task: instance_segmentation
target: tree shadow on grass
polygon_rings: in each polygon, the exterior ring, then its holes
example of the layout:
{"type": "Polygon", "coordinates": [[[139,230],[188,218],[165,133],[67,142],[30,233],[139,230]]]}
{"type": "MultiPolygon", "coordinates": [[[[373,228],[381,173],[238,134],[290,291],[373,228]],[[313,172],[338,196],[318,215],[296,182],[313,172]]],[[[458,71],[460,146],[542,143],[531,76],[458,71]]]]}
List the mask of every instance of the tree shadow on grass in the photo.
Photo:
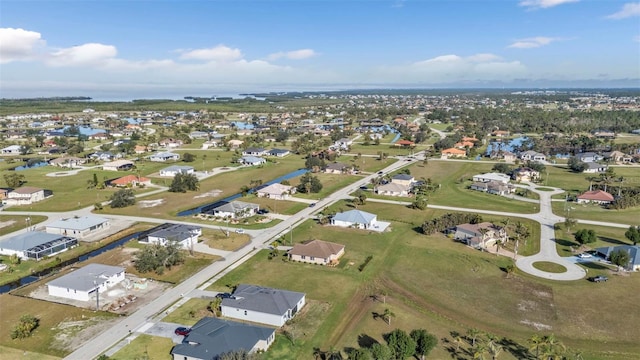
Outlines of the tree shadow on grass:
{"type": "Polygon", "coordinates": [[[598,270],[608,270],[611,268],[607,266],[597,262],[587,261],[589,262],[581,262],[580,264],[585,267],[589,269],[598,270]]]}
{"type": "Polygon", "coordinates": [[[374,344],[379,343],[377,340],[368,335],[363,333],[359,335],[357,341],[358,341],[358,345],[362,348],[371,348],[374,344]]]}
{"type": "Polygon", "coordinates": [[[598,239],[602,241],[610,244],[621,245],[630,245],[629,243],[616,239],[611,238],[602,236],[598,236],[598,239]]]}
{"type": "Polygon", "coordinates": [[[500,340],[499,344],[503,346],[504,350],[512,354],[515,358],[520,359],[535,359],[535,357],[531,354],[527,348],[510,339],[504,338],[500,340]]]}

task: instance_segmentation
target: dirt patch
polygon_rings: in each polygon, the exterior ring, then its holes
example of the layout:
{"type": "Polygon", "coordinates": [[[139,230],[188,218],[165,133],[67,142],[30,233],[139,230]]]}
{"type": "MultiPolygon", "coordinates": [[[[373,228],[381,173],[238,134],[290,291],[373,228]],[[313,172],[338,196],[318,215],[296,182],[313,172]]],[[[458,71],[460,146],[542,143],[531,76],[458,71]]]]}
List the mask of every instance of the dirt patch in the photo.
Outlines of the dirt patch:
{"type": "Polygon", "coordinates": [[[344,312],[345,315],[340,323],[335,328],[326,344],[332,345],[337,343],[346,334],[353,330],[367,314],[371,313],[371,309],[374,303],[371,298],[362,290],[358,290],[352,297],[347,306],[344,312]]]}
{"type": "Polygon", "coordinates": [[[72,352],[81,346],[87,341],[91,339],[100,333],[107,330],[113,326],[117,322],[121,320],[117,318],[112,319],[93,318],[79,321],[67,321],[59,323],[56,327],[52,329],[56,332],[55,341],[56,347],[66,352],[72,352]]]}
{"type": "Polygon", "coordinates": [[[12,225],[17,221],[13,220],[9,220],[9,221],[0,222],[0,228],[7,227],[12,225]]]}
{"type": "Polygon", "coordinates": [[[525,319],[526,320],[521,320],[520,323],[525,325],[530,326],[534,328],[539,331],[542,330],[552,330],[552,326],[540,323],[530,321],[525,319]]]}
{"type": "Polygon", "coordinates": [[[221,195],[223,191],[218,189],[214,189],[205,193],[197,195],[193,197],[194,199],[210,197],[217,197],[221,195]]]}
{"type": "Polygon", "coordinates": [[[165,201],[164,199],[158,199],[156,200],[146,200],[138,201],[138,206],[141,208],[150,208],[162,205],[165,201]]]}

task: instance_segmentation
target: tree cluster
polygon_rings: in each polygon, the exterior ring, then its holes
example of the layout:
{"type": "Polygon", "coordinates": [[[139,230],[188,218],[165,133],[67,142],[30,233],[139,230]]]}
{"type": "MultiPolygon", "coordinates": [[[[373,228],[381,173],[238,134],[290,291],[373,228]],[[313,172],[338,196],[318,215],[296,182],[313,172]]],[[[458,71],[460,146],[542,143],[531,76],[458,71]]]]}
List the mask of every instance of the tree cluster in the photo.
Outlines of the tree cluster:
{"type": "Polygon", "coordinates": [[[632,241],[634,245],[637,245],[640,241],[640,226],[630,226],[628,230],[625,233],[625,237],[631,241],[632,241]]]}
{"type": "Polygon", "coordinates": [[[421,228],[424,235],[430,235],[438,232],[442,232],[455,226],[460,224],[467,223],[476,224],[482,222],[482,218],[479,214],[467,213],[448,213],[440,217],[428,220],[423,223],[421,228]]]}
{"type": "MultiPolygon", "coordinates": [[[[414,356],[423,359],[427,356],[438,343],[437,337],[431,334],[426,329],[415,329],[408,333],[400,329],[396,329],[391,332],[383,335],[386,344],[376,342],[367,348],[354,348],[347,350],[349,360],[402,360],[410,358],[414,356]]],[[[325,354],[325,359],[342,358],[339,351],[331,350],[329,354],[325,354]]],[[[316,358],[318,358],[319,352],[316,348],[316,358]]]]}
{"type": "Polygon", "coordinates": [[[8,173],[3,176],[4,180],[8,187],[13,188],[17,188],[21,186],[25,183],[25,176],[21,174],[15,173],[17,172],[11,172],[13,173],[8,173]]]}
{"type": "Polygon", "coordinates": [[[317,193],[321,191],[323,186],[318,177],[313,175],[310,173],[306,173],[300,178],[300,183],[297,187],[297,192],[304,193],[317,193]]]}
{"type": "Polygon", "coordinates": [[[188,191],[197,191],[199,188],[199,181],[195,174],[185,174],[179,173],[175,175],[168,191],[171,192],[177,192],[184,193],[188,191]]]}
{"type": "Polygon", "coordinates": [[[146,246],[135,254],[135,269],[141,273],[144,273],[153,271],[157,274],[162,274],[164,270],[180,264],[184,262],[184,254],[181,252],[179,243],[174,241],[169,241],[166,245],[154,244],[146,246]]]}
{"type": "Polygon", "coordinates": [[[591,229],[581,229],[577,231],[576,231],[574,235],[576,241],[582,245],[593,243],[597,240],[597,236],[595,231],[591,229]]]}
{"type": "Polygon", "coordinates": [[[121,189],[114,193],[110,198],[110,208],[121,208],[129,206],[134,205],[136,201],[133,190],[129,189],[121,189]]]}
{"type": "Polygon", "coordinates": [[[33,331],[38,327],[39,323],[39,319],[32,315],[26,314],[21,316],[19,322],[11,331],[11,339],[23,339],[31,336],[33,331]]]}

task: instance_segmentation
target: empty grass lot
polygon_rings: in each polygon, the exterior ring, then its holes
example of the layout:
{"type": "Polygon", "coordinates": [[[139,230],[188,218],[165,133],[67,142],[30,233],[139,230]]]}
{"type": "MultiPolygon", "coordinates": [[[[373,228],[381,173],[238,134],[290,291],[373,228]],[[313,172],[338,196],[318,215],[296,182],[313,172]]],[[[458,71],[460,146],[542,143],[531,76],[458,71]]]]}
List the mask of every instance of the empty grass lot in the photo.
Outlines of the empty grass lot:
{"type": "Polygon", "coordinates": [[[573,248],[579,249],[582,252],[588,250],[603,247],[623,245],[633,245],[624,235],[626,229],[592,225],[578,224],[572,228],[570,232],[567,232],[563,224],[555,231],[556,247],[558,253],[562,256],[574,256],[573,248]],[[580,249],[580,245],[575,239],[574,235],[576,231],[581,229],[594,230],[598,238],[596,242],[586,245],[580,249]]]}
{"type": "MultiPolygon", "coordinates": [[[[442,235],[425,236],[415,231],[416,226],[426,219],[443,213],[429,210],[400,222],[392,220],[392,231],[381,234],[359,230],[321,226],[309,220],[293,231],[294,242],[317,238],[337,242],[346,245],[346,254],[337,268],[267,259],[268,251],[263,251],[212,285],[211,289],[228,292],[230,284],[249,283],[305,292],[308,298],[324,306],[324,321],[317,327],[300,324],[294,332],[298,335],[294,344],[280,337],[274,349],[266,354],[269,359],[310,357],[316,347],[326,351],[332,347],[340,349],[357,345],[359,336],[365,335],[382,342],[382,334],[399,327],[407,330],[422,327],[442,338],[450,338],[449,331],[465,332],[467,328],[475,327],[513,340],[528,348],[527,339],[537,333],[553,333],[570,348],[584,350],[584,359],[630,359],[638,353],[637,339],[640,331],[633,323],[613,312],[602,312],[601,304],[616,300],[630,314],[640,313],[640,304],[631,296],[634,287],[640,286],[640,278],[635,274],[608,282],[606,287],[595,287],[585,280],[572,282],[551,282],[515,272],[510,278],[501,270],[512,260],[471,249],[442,235]],[[373,314],[383,312],[387,306],[396,314],[390,327],[373,314]],[[386,304],[371,299],[376,287],[387,291],[386,304]],[[361,273],[357,268],[369,254],[374,257],[361,273]],[[547,331],[537,331],[533,325],[549,327],[547,331]]],[[[438,359],[450,357],[442,340],[430,356],[438,359]]],[[[370,203],[358,208],[375,213],[378,208],[370,203]]],[[[498,359],[519,358],[505,351],[498,359]]],[[[396,207],[398,220],[406,219],[396,207]]],[[[384,215],[378,214],[381,220],[390,220],[384,215]]]]}
{"type": "Polygon", "coordinates": [[[46,220],[48,218],[45,216],[33,215],[34,216],[24,215],[0,215],[0,236],[8,234],[25,228],[29,226],[38,224],[46,220]]]}
{"type": "Polygon", "coordinates": [[[201,237],[199,238],[203,243],[212,248],[229,251],[234,251],[247,245],[250,241],[250,237],[245,234],[240,234],[230,231],[227,235],[224,231],[207,228],[203,228],[201,237]]]}
{"type": "Polygon", "coordinates": [[[117,316],[109,313],[77,308],[72,306],[58,304],[45,301],[21,297],[3,293],[0,297],[0,309],[2,316],[0,316],[0,347],[6,347],[54,356],[63,357],[71,352],[65,346],[64,337],[74,337],[77,333],[98,321],[104,321],[116,318],[117,316]],[[10,332],[18,322],[20,317],[25,314],[31,314],[40,320],[39,325],[33,332],[31,337],[20,340],[11,340],[10,332]],[[59,324],[75,322],[73,326],[59,328],[59,324]]]}
{"type": "Polygon", "coordinates": [[[560,216],[567,216],[566,206],[570,206],[569,215],[575,219],[579,219],[599,221],[603,221],[622,224],[635,225],[639,223],[638,219],[640,219],[640,206],[620,210],[612,209],[608,209],[596,204],[580,204],[572,202],[565,204],[565,202],[553,202],[552,204],[553,212],[560,216]]]}
{"type": "Polygon", "coordinates": [[[111,356],[110,359],[119,360],[142,359],[172,359],[170,352],[174,345],[173,341],[168,338],[146,335],[145,333],[138,336],[129,344],[111,356]]]}

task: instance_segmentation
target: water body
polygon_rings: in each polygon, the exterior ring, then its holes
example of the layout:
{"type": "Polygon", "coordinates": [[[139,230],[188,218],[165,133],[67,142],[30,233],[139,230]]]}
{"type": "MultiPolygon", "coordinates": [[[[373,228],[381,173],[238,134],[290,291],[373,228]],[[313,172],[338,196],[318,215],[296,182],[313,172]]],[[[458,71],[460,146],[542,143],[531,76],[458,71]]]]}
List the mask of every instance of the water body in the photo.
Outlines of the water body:
{"type": "Polygon", "coordinates": [[[49,163],[47,162],[40,162],[33,164],[30,166],[25,165],[19,166],[13,169],[13,170],[18,171],[26,170],[30,169],[37,168],[49,165],[49,163]]]}
{"type": "MultiPolygon", "coordinates": [[[[137,238],[141,232],[138,232],[124,237],[118,240],[108,244],[102,247],[80,256],[61,263],[53,267],[31,275],[22,278],[13,282],[0,286],[0,294],[6,293],[12,290],[37,281],[41,279],[41,277],[49,275],[57,271],[66,266],[89,259],[89,258],[94,257],[124,244],[133,239],[137,238]]],[[[28,262],[33,260],[24,260],[28,262]]]]}
{"type": "MultiPolygon", "coordinates": [[[[80,134],[87,136],[95,135],[95,134],[107,132],[105,129],[95,128],[87,126],[78,126],[78,127],[80,134]]],[[[69,128],[69,126],[65,126],[62,130],[69,128]]]]}
{"type": "Polygon", "coordinates": [[[529,139],[526,137],[518,137],[511,140],[507,142],[502,142],[498,141],[492,142],[487,146],[486,155],[490,155],[493,150],[498,150],[500,149],[504,151],[514,152],[515,148],[520,146],[529,139]]]}
{"type": "MultiPolygon", "coordinates": [[[[242,197],[242,193],[238,193],[223,199],[194,208],[180,212],[176,215],[181,216],[189,216],[201,213],[205,213],[227,202],[229,202],[242,197]]],[[[248,193],[252,193],[260,189],[272,184],[276,183],[296,177],[301,176],[310,170],[304,169],[300,169],[269,181],[255,188],[250,189],[248,193]]]]}
{"type": "Polygon", "coordinates": [[[249,123],[243,122],[231,122],[231,124],[240,130],[249,130],[254,129],[254,125],[249,123]]]}

